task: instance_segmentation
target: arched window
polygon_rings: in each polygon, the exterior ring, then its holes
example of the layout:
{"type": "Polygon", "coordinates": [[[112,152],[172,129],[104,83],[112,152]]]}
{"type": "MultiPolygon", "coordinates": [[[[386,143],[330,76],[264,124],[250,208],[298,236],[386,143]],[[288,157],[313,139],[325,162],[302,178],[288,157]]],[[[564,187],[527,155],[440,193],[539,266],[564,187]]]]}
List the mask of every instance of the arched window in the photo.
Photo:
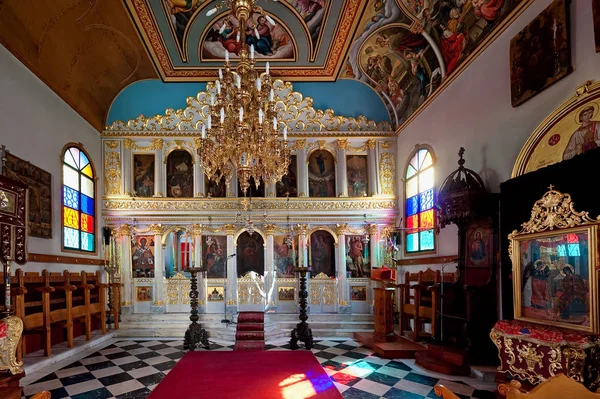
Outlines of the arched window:
{"type": "Polygon", "coordinates": [[[65,251],[79,251],[87,253],[96,253],[96,246],[95,197],[95,177],[94,168],[87,153],[80,147],[73,145],[67,145],[63,153],[62,181],[63,185],[62,194],[62,246],[65,251]]]}
{"type": "Polygon", "coordinates": [[[413,153],[406,168],[405,179],[405,226],[407,229],[405,235],[405,254],[413,254],[434,251],[435,247],[434,229],[435,221],[434,209],[433,209],[435,193],[434,184],[434,156],[430,148],[424,147],[419,147],[413,153]]]}

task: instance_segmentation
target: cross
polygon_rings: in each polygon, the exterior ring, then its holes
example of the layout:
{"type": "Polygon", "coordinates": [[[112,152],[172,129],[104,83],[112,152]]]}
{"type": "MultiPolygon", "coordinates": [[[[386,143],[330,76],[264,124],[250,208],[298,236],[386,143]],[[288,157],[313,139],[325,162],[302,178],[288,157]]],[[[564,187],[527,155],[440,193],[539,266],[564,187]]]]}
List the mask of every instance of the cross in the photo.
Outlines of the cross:
{"type": "Polygon", "coordinates": [[[550,191],[551,189],[551,192],[554,188],[554,187],[551,183],[549,187],[548,187],[550,191]]]}

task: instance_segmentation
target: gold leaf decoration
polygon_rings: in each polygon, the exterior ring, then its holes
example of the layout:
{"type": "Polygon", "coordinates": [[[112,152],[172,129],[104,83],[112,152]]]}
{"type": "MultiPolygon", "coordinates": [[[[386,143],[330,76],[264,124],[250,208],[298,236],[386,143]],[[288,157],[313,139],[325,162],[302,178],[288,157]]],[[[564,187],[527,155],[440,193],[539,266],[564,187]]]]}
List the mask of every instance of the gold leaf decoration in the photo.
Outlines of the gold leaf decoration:
{"type": "Polygon", "coordinates": [[[380,182],[382,194],[387,195],[394,195],[395,163],[393,153],[384,152],[380,154],[379,172],[380,176],[380,182]]]}

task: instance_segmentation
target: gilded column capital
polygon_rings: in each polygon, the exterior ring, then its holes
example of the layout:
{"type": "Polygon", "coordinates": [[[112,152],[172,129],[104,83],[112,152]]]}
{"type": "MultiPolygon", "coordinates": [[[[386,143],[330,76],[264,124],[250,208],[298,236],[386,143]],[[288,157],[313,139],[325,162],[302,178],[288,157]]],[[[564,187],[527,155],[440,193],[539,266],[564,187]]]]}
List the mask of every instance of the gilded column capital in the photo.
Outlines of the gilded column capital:
{"type": "Polygon", "coordinates": [[[299,224],[296,226],[296,230],[299,235],[306,235],[308,231],[308,225],[306,224],[299,224]]]}
{"type": "Polygon", "coordinates": [[[374,139],[370,139],[366,141],[366,145],[368,149],[374,149],[376,145],[376,140],[374,139]]]}
{"type": "Polygon", "coordinates": [[[223,230],[226,232],[226,235],[234,235],[236,230],[236,226],[233,224],[227,224],[223,226],[223,230]]]}
{"type": "Polygon", "coordinates": [[[391,235],[393,228],[392,226],[385,226],[381,231],[381,236],[387,238],[391,237],[391,235]]]}
{"type": "Polygon", "coordinates": [[[195,148],[198,149],[200,148],[201,144],[201,139],[198,137],[197,137],[193,139],[195,148]]]}
{"type": "Polygon", "coordinates": [[[162,235],[164,231],[164,226],[161,225],[163,224],[153,224],[149,226],[150,230],[152,231],[154,235],[162,235]]]}
{"type": "Polygon", "coordinates": [[[378,232],[378,225],[376,224],[370,224],[368,228],[368,233],[371,235],[376,235],[378,232]]]}
{"type": "Polygon", "coordinates": [[[323,150],[327,145],[327,141],[325,140],[317,140],[316,142],[317,146],[318,144],[319,150],[323,150]]]}
{"type": "Polygon", "coordinates": [[[343,235],[346,233],[348,226],[348,224],[336,224],[336,227],[335,225],[334,230],[338,236],[343,235]]]}
{"type": "Polygon", "coordinates": [[[273,224],[267,224],[264,229],[267,236],[273,236],[275,232],[276,226],[273,224]]]}
{"type": "Polygon", "coordinates": [[[336,143],[337,144],[337,148],[341,150],[346,150],[348,146],[348,140],[346,139],[338,139],[336,143]]]}
{"type": "Polygon", "coordinates": [[[125,149],[132,149],[133,145],[133,140],[128,138],[125,138],[123,141],[123,145],[125,149]]]}
{"type": "Polygon", "coordinates": [[[195,235],[201,235],[203,232],[203,225],[201,224],[193,224],[189,226],[189,231],[190,231],[195,235]]]}
{"type": "Polygon", "coordinates": [[[131,236],[133,231],[133,226],[126,224],[122,225],[118,228],[118,233],[121,237],[126,236],[131,236]]]}
{"type": "Polygon", "coordinates": [[[159,138],[153,138],[152,141],[151,147],[154,151],[155,150],[163,149],[163,140],[159,138]]]}
{"type": "Polygon", "coordinates": [[[119,146],[119,141],[115,140],[107,140],[103,142],[106,144],[104,145],[110,149],[114,150],[118,148],[119,146]]]}
{"type": "Polygon", "coordinates": [[[306,139],[297,139],[294,144],[293,147],[294,148],[297,150],[304,150],[306,147],[306,139]]]}

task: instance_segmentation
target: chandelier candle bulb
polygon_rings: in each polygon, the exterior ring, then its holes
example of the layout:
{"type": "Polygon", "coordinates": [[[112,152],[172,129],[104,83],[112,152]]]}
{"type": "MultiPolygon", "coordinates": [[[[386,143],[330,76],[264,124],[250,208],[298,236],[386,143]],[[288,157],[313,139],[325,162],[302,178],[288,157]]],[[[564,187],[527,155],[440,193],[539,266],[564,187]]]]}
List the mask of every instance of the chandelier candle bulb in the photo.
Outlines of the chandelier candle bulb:
{"type": "Polygon", "coordinates": [[[257,91],[261,92],[261,82],[260,78],[257,78],[256,81],[256,87],[257,91]]]}
{"type": "Polygon", "coordinates": [[[258,31],[256,27],[254,29],[255,37],[259,40],[260,40],[260,36],[258,31]]]}
{"type": "Polygon", "coordinates": [[[225,115],[225,111],[223,107],[220,110],[220,123],[222,124],[224,123],[225,115]]]}
{"type": "Polygon", "coordinates": [[[265,71],[268,76],[269,74],[270,65],[268,61],[266,63],[266,71],[265,71]]]}
{"type": "Polygon", "coordinates": [[[222,69],[220,68],[219,67],[218,72],[219,80],[222,80],[223,78],[222,69]]]}
{"type": "Polygon", "coordinates": [[[265,16],[267,20],[271,25],[275,26],[276,24],[274,20],[268,15],[265,14],[265,16]]]}
{"type": "Polygon", "coordinates": [[[238,32],[236,36],[236,40],[239,44],[240,40],[240,33],[238,32]]]}
{"type": "Polygon", "coordinates": [[[207,120],[207,128],[210,129],[211,129],[212,125],[212,119],[210,114],[209,113],[207,120]]]}
{"type": "Polygon", "coordinates": [[[277,128],[277,120],[275,116],[273,119],[273,128],[276,132],[277,128]]]}
{"type": "Polygon", "coordinates": [[[216,82],[217,94],[220,95],[221,93],[221,87],[220,82],[218,79],[216,82]]]}
{"type": "Polygon", "coordinates": [[[250,58],[253,59],[254,59],[255,51],[254,45],[251,45],[250,48],[250,58]]]}
{"type": "Polygon", "coordinates": [[[240,107],[239,112],[239,121],[242,122],[243,122],[244,111],[243,107],[240,107]]]}
{"type": "Polygon", "coordinates": [[[283,136],[284,140],[287,140],[288,129],[287,126],[284,126],[283,131],[283,136]]]}
{"type": "Polygon", "coordinates": [[[228,63],[229,63],[229,53],[227,49],[225,52],[225,62],[228,63]]]}
{"type": "Polygon", "coordinates": [[[264,113],[262,109],[263,108],[259,109],[258,114],[259,121],[259,125],[262,125],[264,116],[264,113]]]}
{"type": "Polygon", "coordinates": [[[239,90],[241,87],[241,77],[240,75],[236,75],[236,85],[239,90]]]}
{"type": "Polygon", "coordinates": [[[218,11],[216,7],[211,9],[206,13],[206,17],[207,16],[209,17],[213,15],[218,11]]]}
{"type": "Polygon", "coordinates": [[[275,90],[271,89],[270,94],[269,101],[274,101],[274,91],[275,90]]]}
{"type": "Polygon", "coordinates": [[[203,124],[201,134],[202,139],[206,139],[206,126],[204,125],[203,124]]]}

